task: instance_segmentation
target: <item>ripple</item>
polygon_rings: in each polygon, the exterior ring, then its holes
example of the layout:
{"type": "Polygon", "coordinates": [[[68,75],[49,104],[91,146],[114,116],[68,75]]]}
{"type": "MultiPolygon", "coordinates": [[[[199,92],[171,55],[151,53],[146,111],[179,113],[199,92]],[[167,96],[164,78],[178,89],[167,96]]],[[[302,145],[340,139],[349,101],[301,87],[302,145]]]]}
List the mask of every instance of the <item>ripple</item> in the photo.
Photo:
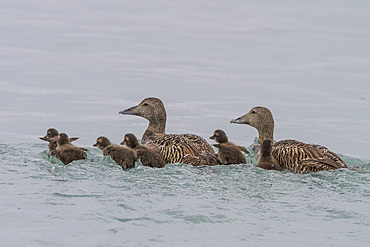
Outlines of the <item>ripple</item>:
{"type": "Polygon", "coordinates": [[[21,215],[26,225],[33,226],[47,222],[62,227],[62,223],[71,220],[68,224],[77,232],[80,224],[92,231],[97,227],[106,229],[111,234],[121,234],[134,231],[147,232],[171,231],[178,228],[210,228],[220,225],[231,231],[239,231],[238,225],[247,231],[250,237],[259,231],[253,229],[268,225],[270,230],[263,230],[262,238],[275,228],[287,228],[289,232],[280,231],[280,235],[285,238],[291,233],[309,229],[313,233],[325,230],[329,221],[338,226],[337,233],[331,233],[338,238],[352,228],[355,232],[353,236],[360,236],[369,223],[368,211],[370,187],[370,173],[367,167],[368,161],[344,156],[347,162],[364,168],[363,172],[345,170],[326,171],[301,175],[292,173],[263,170],[251,164],[205,167],[194,167],[182,164],[168,164],[164,169],[156,169],[142,166],[139,162],[137,168],[125,171],[109,159],[104,159],[100,151],[89,151],[87,160],[74,162],[67,166],[47,158],[46,145],[26,144],[0,145],[1,152],[5,154],[6,166],[0,166],[0,174],[3,178],[0,188],[4,199],[4,210],[1,216],[7,222],[12,222],[21,215]]]}

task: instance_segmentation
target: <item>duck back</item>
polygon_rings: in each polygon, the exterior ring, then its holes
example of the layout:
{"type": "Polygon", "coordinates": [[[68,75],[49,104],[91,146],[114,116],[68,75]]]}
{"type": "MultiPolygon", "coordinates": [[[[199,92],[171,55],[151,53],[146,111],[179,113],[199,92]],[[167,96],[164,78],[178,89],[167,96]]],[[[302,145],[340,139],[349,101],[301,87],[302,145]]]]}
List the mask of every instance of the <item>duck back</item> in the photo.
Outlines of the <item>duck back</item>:
{"type": "Polygon", "coordinates": [[[274,149],[272,153],[273,157],[278,161],[281,166],[295,173],[302,173],[315,172],[323,170],[330,170],[343,168],[347,168],[347,166],[341,158],[337,155],[325,147],[320,145],[312,144],[307,144],[299,141],[293,140],[285,140],[274,143],[274,149]]]}
{"type": "Polygon", "coordinates": [[[150,147],[158,150],[163,157],[166,163],[181,163],[190,164],[194,166],[207,165],[216,165],[217,162],[213,148],[202,137],[192,134],[165,134],[157,137],[147,144],[150,147]]]}
{"type": "Polygon", "coordinates": [[[220,163],[224,165],[235,164],[244,164],[246,163],[246,159],[244,155],[240,151],[239,147],[232,143],[228,142],[224,143],[221,143],[213,145],[220,149],[219,150],[217,156],[218,159],[220,163]]]}
{"type": "Polygon", "coordinates": [[[127,148],[118,145],[112,144],[110,144],[102,150],[104,156],[109,156],[119,165],[125,170],[135,168],[135,153],[131,150],[127,148]]]}

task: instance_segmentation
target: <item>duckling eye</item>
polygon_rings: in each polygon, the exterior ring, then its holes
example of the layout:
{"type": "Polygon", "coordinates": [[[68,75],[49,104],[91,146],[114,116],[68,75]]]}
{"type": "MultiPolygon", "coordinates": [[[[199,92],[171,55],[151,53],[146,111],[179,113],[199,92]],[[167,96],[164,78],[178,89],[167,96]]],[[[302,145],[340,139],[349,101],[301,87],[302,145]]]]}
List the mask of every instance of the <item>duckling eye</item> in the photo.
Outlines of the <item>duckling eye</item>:
{"type": "Polygon", "coordinates": [[[256,114],[255,110],[252,110],[251,114],[252,112],[252,114],[256,114]]]}
{"type": "Polygon", "coordinates": [[[142,105],[147,106],[148,106],[148,103],[145,103],[142,105]]]}

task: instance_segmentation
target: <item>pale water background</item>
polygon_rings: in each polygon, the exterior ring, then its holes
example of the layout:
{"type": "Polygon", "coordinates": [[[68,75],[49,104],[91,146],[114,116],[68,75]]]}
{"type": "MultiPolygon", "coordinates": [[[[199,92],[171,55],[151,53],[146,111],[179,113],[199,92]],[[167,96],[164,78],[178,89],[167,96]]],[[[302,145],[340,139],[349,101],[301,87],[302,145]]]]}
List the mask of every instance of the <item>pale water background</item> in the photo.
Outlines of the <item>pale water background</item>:
{"type": "Polygon", "coordinates": [[[0,128],[0,246],[311,246],[370,246],[370,174],[369,170],[370,124],[370,1],[358,1],[117,1],[112,0],[58,1],[0,1],[0,128]],[[137,117],[118,115],[118,111],[137,104],[147,96],[156,96],[164,101],[168,114],[167,133],[195,133],[207,138],[218,128],[225,130],[232,142],[249,147],[257,133],[250,126],[229,124],[230,120],[243,114],[256,105],[269,106],[275,117],[275,140],[292,138],[311,143],[319,143],[340,154],[348,164],[363,167],[363,172],[341,170],[304,175],[260,170],[252,164],[198,168],[181,165],[167,165],[163,170],[139,166],[136,170],[124,171],[108,160],[103,159],[100,151],[90,146],[103,134],[117,144],[128,131],[141,138],[148,122],[137,117]],[[74,144],[89,148],[89,160],[76,162],[67,167],[47,158],[47,144],[38,139],[50,126],[79,138],[74,144]]]}

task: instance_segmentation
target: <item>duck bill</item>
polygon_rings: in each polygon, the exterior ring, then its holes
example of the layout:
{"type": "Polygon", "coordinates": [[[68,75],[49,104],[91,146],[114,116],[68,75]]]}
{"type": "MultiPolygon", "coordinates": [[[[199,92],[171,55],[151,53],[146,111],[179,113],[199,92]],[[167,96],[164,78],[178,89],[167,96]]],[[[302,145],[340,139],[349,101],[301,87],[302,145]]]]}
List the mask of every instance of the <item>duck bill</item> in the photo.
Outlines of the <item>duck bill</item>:
{"type": "Polygon", "coordinates": [[[77,141],[75,140],[79,139],[79,137],[73,137],[68,139],[70,139],[70,142],[77,141]]]}
{"type": "Polygon", "coordinates": [[[95,147],[97,147],[97,143],[96,143],[92,145],[95,147]]]}
{"type": "Polygon", "coordinates": [[[45,141],[49,141],[47,137],[48,136],[43,136],[45,137],[38,137],[42,140],[45,141]]]}
{"type": "Polygon", "coordinates": [[[125,144],[123,140],[120,144],[120,145],[124,145],[125,144]]]}
{"type": "Polygon", "coordinates": [[[239,117],[235,119],[233,119],[229,122],[231,123],[240,124],[249,124],[248,118],[246,113],[245,115],[239,117]]]}
{"type": "Polygon", "coordinates": [[[213,140],[215,137],[214,135],[208,138],[211,139],[213,140]]]}
{"type": "Polygon", "coordinates": [[[243,124],[245,123],[241,122],[241,117],[240,117],[236,119],[233,119],[229,122],[232,123],[239,124],[243,124]]]}
{"type": "Polygon", "coordinates": [[[134,107],[131,107],[127,109],[120,111],[119,114],[128,115],[137,115],[135,112],[135,110],[137,106],[132,106],[134,107]]]}

